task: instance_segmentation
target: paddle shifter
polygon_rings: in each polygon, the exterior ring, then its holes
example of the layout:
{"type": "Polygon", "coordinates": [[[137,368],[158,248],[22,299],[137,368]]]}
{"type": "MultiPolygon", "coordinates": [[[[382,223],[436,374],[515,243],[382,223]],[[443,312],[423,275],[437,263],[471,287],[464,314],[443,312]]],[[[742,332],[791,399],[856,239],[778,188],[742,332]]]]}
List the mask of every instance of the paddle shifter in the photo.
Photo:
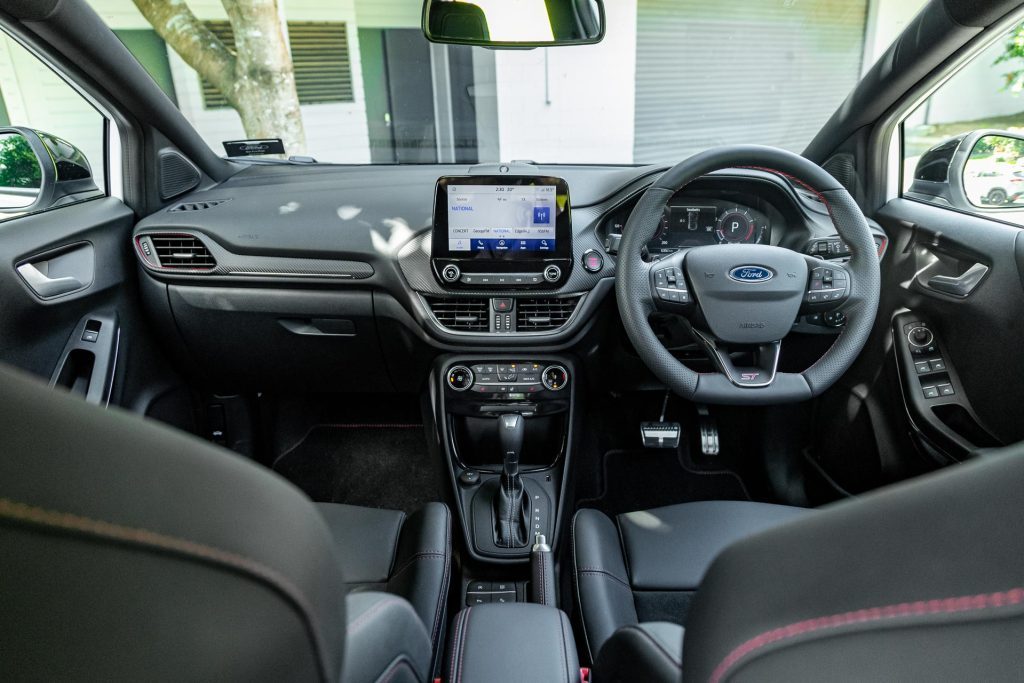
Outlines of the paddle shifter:
{"type": "Polygon", "coordinates": [[[519,473],[519,462],[525,430],[524,419],[519,413],[499,415],[498,422],[499,438],[503,459],[503,469],[498,490],[495,495],[494,506],[496,545],[500,547],[525,547],[529,540],[530,500],[524,493],[523,483],[519,473]]]}

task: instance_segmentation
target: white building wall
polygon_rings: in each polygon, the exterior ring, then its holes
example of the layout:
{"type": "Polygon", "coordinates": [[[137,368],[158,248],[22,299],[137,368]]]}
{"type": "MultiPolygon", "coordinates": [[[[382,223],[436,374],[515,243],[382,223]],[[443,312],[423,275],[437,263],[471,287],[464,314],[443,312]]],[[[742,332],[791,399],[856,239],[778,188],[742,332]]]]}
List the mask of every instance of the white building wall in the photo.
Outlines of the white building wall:
{"type": "Polygon", "coordinates": [[[869,70],[929,0],[870,0],[862,65],[862,74],[869,70]]]}
{"type": "Polygon", "coordinates": [[[501,161],[528,159],[540,162],[587,163],[632,163],[633,144],[636,36],[636,0],[615,0],[605,3],[607,22],[606,37],[602,42],[591,46],[544,48],[527,51],[495,51],[498,121],[501,161]]]}
{"type": "Polygon", "coordinates": [[[104,179],[104,135],[103,116],[76,91],[30,52],[4,34],[0,34],[0,86],[11,125],[35,128],[64,139],[79,148],[90,162],[97,185],[102,186],[104,179]]]}
{"type": "MultiPolygon", "coordinates": [[[[369,163],[370,157],[354,0],[280,0],[281,12],[286,21],[346,21],[355,102],[306,105],[302,107],[308,153],[323,156],[324,160],[351,163],[369,163]]],[[[222,141],[246,137],[237,113],[232,109],[204,109],[199,76],[169,47],[169,61],[179,107],[210,147],[218,154],[224,154],[222,141]]],[[[153,28],[131,3],[124,0],[91,0],[92,5],[111,27],[118,29],[148,29],[153,28]]],[[[219,0],[188,0],[188,5],[201,20],[226,20],[227,16],[219,0]]]]}

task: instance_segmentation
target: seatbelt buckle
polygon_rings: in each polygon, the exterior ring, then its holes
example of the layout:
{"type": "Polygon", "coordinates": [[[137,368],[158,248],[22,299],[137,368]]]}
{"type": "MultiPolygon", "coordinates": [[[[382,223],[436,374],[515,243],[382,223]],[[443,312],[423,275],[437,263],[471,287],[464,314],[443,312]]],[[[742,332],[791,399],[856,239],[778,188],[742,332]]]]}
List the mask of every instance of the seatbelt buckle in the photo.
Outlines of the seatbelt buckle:
{"type": "Polygon", "coordinates": [[[591,669],[584,667],[580,667],[580,683],[591,683],[591,669]]]}

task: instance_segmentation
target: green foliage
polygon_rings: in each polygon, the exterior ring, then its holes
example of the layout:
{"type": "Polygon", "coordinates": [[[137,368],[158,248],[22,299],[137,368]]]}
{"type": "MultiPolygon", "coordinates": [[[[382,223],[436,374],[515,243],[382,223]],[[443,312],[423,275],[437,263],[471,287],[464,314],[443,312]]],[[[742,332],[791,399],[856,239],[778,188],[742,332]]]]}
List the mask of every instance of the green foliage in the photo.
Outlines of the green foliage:
{"type": "Polygon", "coordinates": [[[37,158],[26,139],[22,136],[17,134],[8,134],[0,140],[0,186],[28,188],[39,188],[41,181],[41,169],[37,158]]]}
{"type": "Polygon", "coordinates": [[[1016,163],[1017,159],[1024,156],[1024,140],[996,135],[989,135],[978,140],[970,154],[970,159],[978,159],[994,157],[993,161],[1004,163],[1016,163]]]}
{"type": "Polygon", "coordinates": [[[1006,40],[1003,53],[998,56],[992,64],[996,65],[1005,63],[1019,67],[1003,74],[1004,78],[1003,90],[1018,94],[1024,90],[1024,55],[1024,22],[1014,28],[1006,40]]]}

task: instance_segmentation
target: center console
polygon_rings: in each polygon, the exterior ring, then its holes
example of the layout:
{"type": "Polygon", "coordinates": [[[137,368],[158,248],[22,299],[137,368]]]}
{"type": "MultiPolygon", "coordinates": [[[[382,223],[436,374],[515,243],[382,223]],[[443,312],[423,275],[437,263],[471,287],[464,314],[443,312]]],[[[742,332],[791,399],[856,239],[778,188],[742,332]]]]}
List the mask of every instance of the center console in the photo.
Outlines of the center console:
{"type": "Polygon", "coordinates": [[[564,179],[544,176],[448,176],[439,178],[436,186],[431,251],[431,263],[436,279],[447,288],[457,289],[464,288],[539,289],[560,287],[568,278],[573,265],[571,212],[568,187],[564,179]]]}
{"type": "Polygon", "coordinates": [[[565,473],[570,457],[577,386],[575,364],[571,357],[533,353],[521,357],[501,355],[451,355],[437,359],[432,380],[435,414],[456,494],[457,505],[469,552],[475,559],[492,563],[526,562],[538,533],[555,543],[558,532],[565,473]]]}

